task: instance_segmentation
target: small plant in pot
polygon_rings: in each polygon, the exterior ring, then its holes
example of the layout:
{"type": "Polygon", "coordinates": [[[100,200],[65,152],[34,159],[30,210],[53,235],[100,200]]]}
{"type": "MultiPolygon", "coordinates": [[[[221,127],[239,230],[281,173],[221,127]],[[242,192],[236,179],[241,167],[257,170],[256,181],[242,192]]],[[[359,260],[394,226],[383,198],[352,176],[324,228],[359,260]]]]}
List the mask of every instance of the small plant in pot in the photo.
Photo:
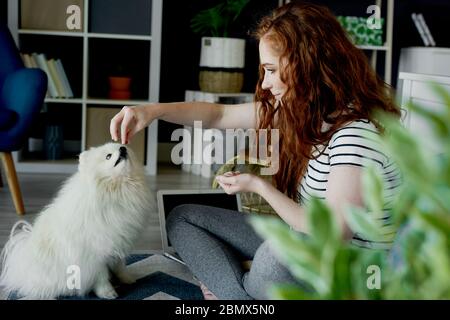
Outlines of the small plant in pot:
{"type": "Polygon", "coordinates": [[[109,99],[120,99],[125,100],[131,98],[131,93],[130,89],[131,81],[132,80],[128,70],[123,64],[118,64],[116,67],[114,72],[108,77],[109,85],[109,99]]]}
{"type": "Polygon", "coordinates": [[[201,91],[220,93],[235,93],[241,91],[243,84],[243,70],[245,62],[245,39],[238,39],[229,37],[232,25],[240,15],[250,0],[225,0],[214,7],[201,11],[191,19],[191,28],[193,32],[203,36],[201,40],[201,49],[199,83],[201,91]]]}

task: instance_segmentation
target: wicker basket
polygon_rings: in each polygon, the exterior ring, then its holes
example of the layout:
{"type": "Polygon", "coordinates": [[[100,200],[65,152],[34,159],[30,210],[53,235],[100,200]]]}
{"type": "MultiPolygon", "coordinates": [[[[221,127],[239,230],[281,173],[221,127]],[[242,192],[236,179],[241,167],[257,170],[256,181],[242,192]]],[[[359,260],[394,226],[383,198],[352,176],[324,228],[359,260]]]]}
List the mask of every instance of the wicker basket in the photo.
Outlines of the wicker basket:
{"type": "Polygon", "coordinates": [[[243,85],[244,76],[242,72],[213,71],[208,71],[204,70],[199,72],[199,85],[201,90],[206,92],[219,93],[236,93],[241,92],[243,85]]]}
{"type": "MultiPolygon", "coordinates": [[[[247,193],[241,193],[242,208],[244,212],[251,213],[274,215],[278,216],[274,209],[258,194],[249,192],[247,193]]],[[[221,175],[226,172],[233,171],[238,171],[242,173],[251,173],[259,176],[260,169],[268,165],[258,162],[259,163],[250,162],[247,157],[244,164],[239,164],[238,162],[239,156],[236,156],[228,161],[217,170],[216,175],[221,175]]],[[[212,186],[214,188],[218,188],[219,186],[218,182],[214,179],[212,186]]],[[[270,176],[260,176],[270,182],[272,181],[270,176]]]]}

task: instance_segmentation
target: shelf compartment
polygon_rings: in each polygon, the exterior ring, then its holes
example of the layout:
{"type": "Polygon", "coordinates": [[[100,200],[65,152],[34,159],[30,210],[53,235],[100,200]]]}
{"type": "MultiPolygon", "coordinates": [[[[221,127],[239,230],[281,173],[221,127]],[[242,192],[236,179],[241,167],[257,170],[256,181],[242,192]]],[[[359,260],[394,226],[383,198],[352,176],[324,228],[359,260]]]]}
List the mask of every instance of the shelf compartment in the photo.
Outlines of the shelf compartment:
{"type": "Polygon", "coordinates": [[[74,95],[76,97],[82,97],[82,77],[83,55],[83,38],[45,35],[37,34],[20,34],[19,42],[20,42],[20,52],[29,54],[36,53],[44,53],[47,59],[61,59],[63,66],[74,95]]]}
{"type": "Polygon", "coordinates": [[[96,0],[89,3],[89,32],[94,33],[120,34],[137,35],[142,35],[151,36],[151,31],[152,1],[146,0],[129,0],[125,1],[121,0],[96,0]]]}
{"type": "Polygon", "coordinates": [[[69,163],[77,160],[78,156],[81,151],[82,111],[82,104],[74,105],[51,103],[45,105],[42,111],[34,122],[28,136],[27,142],[21,153],[21,157],[20,161],[25,162],[55,161],[58,163],[69,163]],[[44,148],[46,131],[49,126],[58,126],[62,128],[63,147],[62,151],[62,155],[60,159],[54,160],[48,159],[45,154],[44,148]]]}
{"type": "Polygon", "coordinates": [[[103,39],[89,38],[89,45],[88,86],[88,92],[87,96],[93,99],[109,99],[109,76],[127,76],[131,77],[131,96],[129,100],[143,100],[145,101],[149,99],[149,87],[150,51],[151,43],[147,41],[129,40],[103,39]]]}
{"type": "Polygon", "coordinates": [[[75,32],[83,32],[84,21],[83,23],[84,15],[84,0],[20,0],[20,29],[31,29],[61,31],[68,33],[75,32]],[[74,5],[80,7],[80,29],[74,29],[72,30],[67,27],[67,19],[71,16],[66,11],[69,6],[74,5]]]}
{"type": "MultiPolygon", "coordinates": [[[[113,105],[108,105],[110,106],[90,104],[87,108],[86,119],[86,150],[94,146],[98,146],[108,142],[112,142],[109,128],[111,119],[119,112],[121,108],[113,105]]],[[[133,138],[129,146],[135,153],[138,160],[145,165],[146,159],[146,129],[136,134],[133,138]]]]}

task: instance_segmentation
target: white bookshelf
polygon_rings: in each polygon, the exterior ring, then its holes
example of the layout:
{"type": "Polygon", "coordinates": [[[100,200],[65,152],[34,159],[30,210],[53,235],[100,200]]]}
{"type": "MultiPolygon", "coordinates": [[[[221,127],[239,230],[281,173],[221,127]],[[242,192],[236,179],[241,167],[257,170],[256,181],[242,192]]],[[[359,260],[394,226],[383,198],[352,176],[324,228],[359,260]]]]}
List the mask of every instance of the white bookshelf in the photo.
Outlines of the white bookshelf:
{"type": "Polygon", "coordinates": [[[448,111],[448,105],[444,97],[441,96],[433,89],[431,84],[437,85],[448,94],[450,94],[450,76],[434,75],[421,73],[399,72],[399,80],[401,80],[401,106],[406,109],[402,121],[405,126],[421,143],[431,155],[437,156],[443,152],[447,146],[443,145],[443,141],[435,138],[433,127],[421,114],[414,110],[408,109],[408,104],[412,103],[434,113],[439,115],[444,119],[445,115],[448,111]]]}
{"type": "MultiPolygon", "coordinates": [[[[372,51],[371,56],[371,63],[372,67],[376,70],[378,55],[379,52],[384,54],[385,61],[384,72],[384,81],[389,84],[391,84],[392,66],[393,42],[393,30],[394,8],[394,0],[386,0],[387,7],[385,20],[386,22],[386,40],[383,46],[363,45],[357,47],[361,48],[359,49],[372,51]]],[[[375,4],[381,8],[382,6],[382,0],[376,0],[375,4]]]]}
{"type": "MultiPolygon", "coordinates": [[[[20,0],[8,0],[8,25],[19,48],[21,48],[21,36],[52,37],[62,37],[66,39],[79,39],[82,43],[81,95],[71,99],[55,98],[45,98],[45,104],[68,104],[67,108],[78,106],[81,111],[81,120],[79,124],[81,131],[81,147],[80,152],[86,150],[86,128],[88,108],[93,106],[98,107],[117,107],[117,113],[121,106],[142,104],[159,101],[159,87],[160,69],[162,10],[163,0],[151,0],[151,9],[149,15],[151,22],[151,27],[147,35],[90,32],[90,3],[96,0],[84,0],[84,9],[82,13],[83,32],[25,29],[21,29],[20,22],[20,0]],[[89,87],[89,69],[91,48],[90,44],[97,39],[128,41],[136,41],[148,43],[149,61],[149,69],[145,72],[148,79],[148,91],[146,97],[128,100],[117,100],[90,96],[89,87]]],[[[71,173],[77,170],[77,159],[47,160],[36,160],[24,158],[22,152],[13,152],[17,172],[34,172],[71,173]]],[[[148,174],[153,175],[157,174],[157,143],[158,123],[156,119],[148,128],[145,147],[146,161],[146,170],[148,174]]]]}

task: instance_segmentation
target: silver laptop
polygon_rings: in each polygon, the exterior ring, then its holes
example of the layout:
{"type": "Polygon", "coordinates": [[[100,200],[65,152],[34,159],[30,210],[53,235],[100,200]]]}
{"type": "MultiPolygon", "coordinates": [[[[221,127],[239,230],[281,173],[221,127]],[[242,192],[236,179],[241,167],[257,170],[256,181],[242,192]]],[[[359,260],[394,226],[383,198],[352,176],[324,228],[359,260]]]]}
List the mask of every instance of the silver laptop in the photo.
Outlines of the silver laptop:
{"type": "Polygon", "coordinates": [[[226,194],[222,189],[190,189],[188,190],[159,190],[157,193],[157,200],[163,251],[164,255],[179,262],[184,264],[171,245],[167,235],[166,224],[166,220],[168,215],[172,209],[179,205],[186,204],[198,204],[211,206],[240,211],[242,210],[240,194],[230,195],[226,194]]]}

